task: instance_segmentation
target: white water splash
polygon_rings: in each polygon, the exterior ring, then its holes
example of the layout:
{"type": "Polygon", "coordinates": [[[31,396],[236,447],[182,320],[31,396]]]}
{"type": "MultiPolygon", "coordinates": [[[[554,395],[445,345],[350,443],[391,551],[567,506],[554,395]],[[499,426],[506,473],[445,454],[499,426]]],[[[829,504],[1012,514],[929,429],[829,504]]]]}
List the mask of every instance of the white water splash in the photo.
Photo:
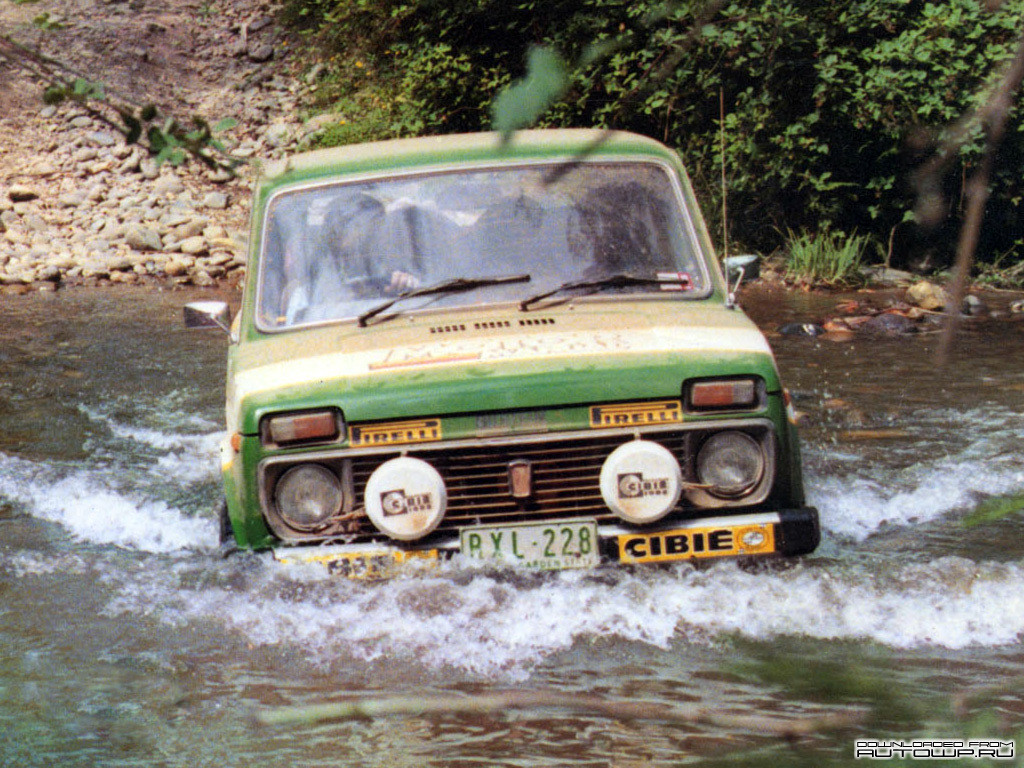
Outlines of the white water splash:
{"type": "Polygon", "coordinates": [[[0,495],[24,507],[28,515],[59,524],[78,540],[95,544],[106,544],[153,553],[164,553],[190,549],[209,549],[217,545],[216,525],[212,519],[192,517],[160,500],[141,498],[136,495],[117,492],[107,476],[80,469],[60,477],[53,469],[18,458],[0,455],[0,495]]]}
{"type": "Polygon", "coordinates": [[[103,426],[115,438],[142,446],[161,454],[149,468],[149,472],[156,477],[174,477],[178,483],[194,483],[212,479],[217,476],[217,446],[224,436],[223,432],[215,431],[216,427],[203,417],[191,417],[185,420],[184,428],[204,430],[197,434],[186,434],[178,432],[168,432],[153,428],[125,424],[99,411],[82,406],[79,410],[93,421],[103,426]]]}
{"type": "Polygon", "coordinates": [[[818,507],[823,528],[832,534],[855,541],[861,541],[883,528],[895,526],[910,526],[935,520],[947,515],[969,509],[985,496],[995,496],[1024,490],[1024,472],[1015,461],[1011,464],[988,461],[959,462],[955,460],[917,468],[887,483],[864,477],[836,477],[814,478],[808,492],[809,502],[818,507]]]}
{"type": "MultiPolygon", "coordinates": [[[[806,473],[809,503],[819,508],[823,530],[838,537],[859,542],[883,528],[914,526],[968,510],[983,498],[1024,491],[1024,455],[1019,436],[1024,428],[1020,415],[999,410],[956,413],[943,411],[917,413],[914,424],[923,425],[932,436],[932,443],[922,441],[915,445],[914,455],[926,457],[902,469],[875,466],[867,449],[864,454],[838,453],[829,445],[807,447],[808,464],[817,468],[806,473]],[[957,440],[967,442],[954,451],[947,448],[946,441],[951,429],[955,431],[957,440]]],[[[886,450],[875,446],[875,452],[886,450]]]]}
{"type": "Polygon", "coordinates": [[[34,516],[60,524],[79,539],[97,544],[110,544],[152,553],[164,553],[187,549],[208,549],[216,544],[216,529],[213,520],[190,517],[160,501],[137,500],[109,490],[104,483],[86,474],[75,474],[49,485],[30,489],[23,499],[34,516]]]}
{"type": "Polygon", "coordinates": [[[272,646],[300,653],[312,663],[328,666],[340,660],[424,668],[440,674],[449,669],[485,678],[523,679],[548,658],[594,642],[638,643],[663,649],[737,635],[763,640],[783,636],[875,641],[895,648],[997,646],[1017,643],[1024,632],[1024,569],[1017,565],[980,563],[949,556],[930,563],[909,565],[882,572],[863,565],[830,569],[811,563],[768,572],[750,572],[728,562],[698,571],[687,566],[619,571],[499,575],[467,571],[449,563],[436,573],[369,585],[353,583],[267,563],[254,579],[251,565],[245,570],[251,580],[243,590],[204,583],[202,589],[184,588],[164,570],[125,584],[108,608],[112,615],[145,613],[175,626],[193,622],[219,624],[251,646],[272,646]]]}

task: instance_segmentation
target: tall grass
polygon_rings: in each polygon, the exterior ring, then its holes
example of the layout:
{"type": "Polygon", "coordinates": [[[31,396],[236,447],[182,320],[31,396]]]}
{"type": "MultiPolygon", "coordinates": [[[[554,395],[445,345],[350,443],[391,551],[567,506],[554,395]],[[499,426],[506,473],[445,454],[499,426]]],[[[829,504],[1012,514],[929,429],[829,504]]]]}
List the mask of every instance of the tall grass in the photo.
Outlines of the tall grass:
{"type": "Polygon", "coordinates": [[[839,287],[859,284],[865,280],[862,273],[865,253],[870,241],[868,237],[829,230],[817,233],[805,232],[798,234],[791,231],[787,234],[785,274],[787,278],[801,284],[839,287]]]}

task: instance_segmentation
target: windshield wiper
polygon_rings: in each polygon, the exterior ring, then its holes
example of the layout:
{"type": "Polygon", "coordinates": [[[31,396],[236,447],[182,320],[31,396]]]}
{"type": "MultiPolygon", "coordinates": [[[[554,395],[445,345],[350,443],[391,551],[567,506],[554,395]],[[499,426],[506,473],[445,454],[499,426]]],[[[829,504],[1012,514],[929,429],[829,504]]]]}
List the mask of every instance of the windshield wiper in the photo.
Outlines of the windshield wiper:
{"type": "Polygon", "coordinates": [[[474,278],[454,278],[431,285],[406,291],[385,302],[370,309],[360,315],[357,319],[358,327],[366,327],[367,321],[388,309],[398,302],[406,299],[424,296],[433,295],[464,292],[488,286],[529,282],[532,278],[529,274],[512,275],[474,278]]]}
{"type": "Polygon", "coordinates": [[[553,290],[533,295],[521,301],[519,307],[521,311],[527,310],[529,306],[542,300],[563,292],[574,291],[580,291],[585,295],[596,293],[603,290],[630,287],[655,285],[662,286],[679,286],[689,283],[689,278],[681,275],[677,278],[642,277],[624,273],[621,273],[590,281],[577,281],[563,283],[553,290]]]}

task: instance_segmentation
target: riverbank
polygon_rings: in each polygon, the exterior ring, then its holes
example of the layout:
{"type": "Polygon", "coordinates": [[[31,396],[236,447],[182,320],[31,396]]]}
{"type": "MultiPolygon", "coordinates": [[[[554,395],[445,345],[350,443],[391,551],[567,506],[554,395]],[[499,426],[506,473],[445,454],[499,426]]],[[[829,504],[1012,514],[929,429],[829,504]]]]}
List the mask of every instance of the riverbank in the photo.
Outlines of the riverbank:
{"type": "Polygon", "coordinates": [[[212,123],[229,116],[238,124],[220,137],[233,158],[245,161],[235,174],[190,159],[181,165],[157,164],[144,147],[126,142],[117,115],[99,102],[46,105],[42,97],[48,83],[33,58],[22,58],[5,45],[0,53],[0,292],[15,293],[69,286],[132,283],[161,285],[238,286],[244,273],[250,189],[260,161],[272,160],[294,150],[305,134],[300,108],[316,81],[294,70],[289,52],[294,46],[276,20],[276,8],[249,0],[218,0],[217,5],[180,0],[117,2],[39,0],[30,4],[0,3],[0,27],[12,41],[41,55],[44,66],[71,83],[80,71],[121,102],[154,105],[161,114],[187,125],[197,116],[212,123]]]}

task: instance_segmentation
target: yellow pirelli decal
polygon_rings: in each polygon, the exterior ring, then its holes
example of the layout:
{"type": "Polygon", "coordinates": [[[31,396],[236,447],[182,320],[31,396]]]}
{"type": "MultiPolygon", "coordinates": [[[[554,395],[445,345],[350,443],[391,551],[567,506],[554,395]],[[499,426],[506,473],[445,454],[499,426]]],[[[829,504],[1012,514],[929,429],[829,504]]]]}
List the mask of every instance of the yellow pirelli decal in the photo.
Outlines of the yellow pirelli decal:
{"type": "Polygon", "coordinates": [[[422,420],[368,424],[350,424],[350,444],[354,447],[364,447],[418,443],[440,440],[442,435],[440,419],[426,419],[422,420]]]}
{"type": "Polygon", "coordinates": [[[676,423],[682,422],[682,404],[678,399],[652,402],[609,404],[593,406],[590,409],[590,427],[595,428],[642,426],[676,423]]]}

